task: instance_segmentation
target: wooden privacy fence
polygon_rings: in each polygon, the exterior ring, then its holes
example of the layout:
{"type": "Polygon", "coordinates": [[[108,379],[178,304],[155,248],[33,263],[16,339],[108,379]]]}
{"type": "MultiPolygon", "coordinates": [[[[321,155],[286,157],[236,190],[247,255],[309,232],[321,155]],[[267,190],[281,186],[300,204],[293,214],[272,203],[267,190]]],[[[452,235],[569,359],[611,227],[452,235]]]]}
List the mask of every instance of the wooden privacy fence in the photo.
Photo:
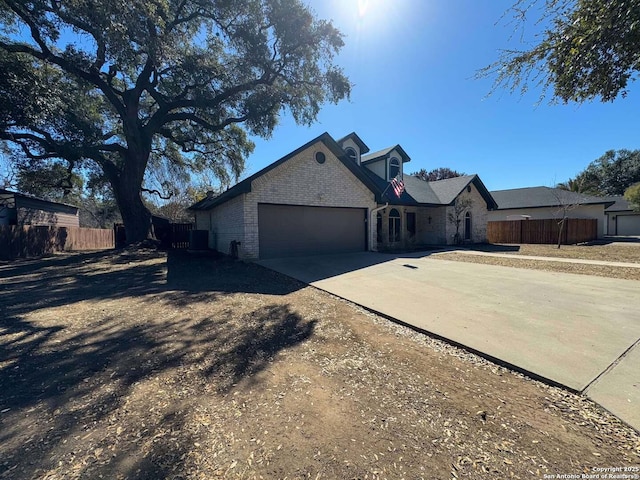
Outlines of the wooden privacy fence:
{"type": "MultiPolygon", "coordinates": [[[[157,239],[160,241],[163,248],[172,249],[188,249],[190,242],[189,232],[193,229],[193,224],[189,223],[167,223],[154,222],[154,231],[157,239]]],[[[126,232],[123,224],[114,224],[114,231],[117,247],[123,247],[126,243],[126,232]]]]}
{"type": "Polygon", "coordinates": [[[171,223],[170,226],[170,241],[171,243],[170,248],[177,249],[188,249],[190,245],[190,232],[193,228],[193,224],[183,224],[171,223]]]}
{"type": "MultiPolygon", "coordinates": [[[[490,243],[537,244],[557,244],[559,228],[557,220],[553,219],[541,219],[537,220],[491,221],[487,223],[487,238],[490,243]]],[[[569,218],[565,220],[561,242],[563,244],[572,244],[591,241],[597,239],[597,219],[585,219],[569,218]]]]}
{"type": "Polygon", "coordinates": [[[111,249],[115,246],[114,232],[110,229],[97,229],[74,227],[28,226],[0,226],[0,258],[7,259],[22,257],[36,257],[62,251],[98,250],[111,249]]]}

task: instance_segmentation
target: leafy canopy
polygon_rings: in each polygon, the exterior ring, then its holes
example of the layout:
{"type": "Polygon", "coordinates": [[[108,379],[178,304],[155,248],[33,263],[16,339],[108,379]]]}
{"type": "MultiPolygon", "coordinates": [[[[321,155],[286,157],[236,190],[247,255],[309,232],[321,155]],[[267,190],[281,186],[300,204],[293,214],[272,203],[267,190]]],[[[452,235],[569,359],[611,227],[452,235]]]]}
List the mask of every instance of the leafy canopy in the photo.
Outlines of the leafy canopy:
{"type": "Polygon", "coordinates": [[[447,167],[440,167],[429,171],[422,169],[416,172],[412,173],[412,175],[422,180],[427,181],[436,181],[463,176],[466,174],[451,169],[447,167]]]}
{"type": "Polygon", "coordinates": [[[342,35],[328,22],[316,19],[300,0],[9,0],[0,0],[0,140],[7,142],[35,169],[63,160],[70,169],[95,169],[109,182],[122,213],[128,235],[140,236],[144,233],[127,227],[148,222],[149,214],[139,197],[151,169],[184,178],[192,174],[210,173],[226,185],[242,173],[246,156],[254,149],[247,134],[270,137],[283,110],[290,111],[296,121],[306,125],[314,121],[322,105],[349,97],[351,84],[332,60],[343,45],[342,35]]]}
{"type": "Polygon", "coordinates": [[[632,209],[636,211],[640,212],[640,182],[628,187],[624,194],[625,199],[628,201],[632,209]]]}
{"type": "Polygon", "coordinates": [[[503,88],[511,92],[525,94],[531,85],[542,88],[542,96],[552,89],[552,100],[564,102],[582,102],[598,98],[605,102],[612,101],[619,96],[627,96],[630,81],[636,80],[640,64],[640,0],[519,0],[504,15],[515,23],[514,34],[520,32],[526,48],[504,49],[498,60],[478,72],[477,77],[493,77],[495,81],[492,91],[503,88]],[[531,42],[524,38],[525,28],[538,30],[531,42]],[[531,22],[531,14],[538,18],[531,22]]]}
{"type": "Polygon", "coordinates": [[[578,174],[575,178],[563,183],[558,184],[558,188],[584,194],[618,196],[623,195],[626,189],[635,183],[640,182],[640,150],[632,150],[622,149],[607,151],[604,155],[590,163],[586,169],[578,174]]]}

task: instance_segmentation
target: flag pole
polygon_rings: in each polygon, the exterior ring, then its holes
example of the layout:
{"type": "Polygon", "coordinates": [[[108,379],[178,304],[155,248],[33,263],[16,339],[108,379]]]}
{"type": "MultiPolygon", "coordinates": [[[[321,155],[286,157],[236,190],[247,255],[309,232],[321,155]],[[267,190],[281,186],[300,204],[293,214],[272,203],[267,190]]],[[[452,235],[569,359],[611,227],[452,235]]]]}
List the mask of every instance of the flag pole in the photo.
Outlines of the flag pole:
{"type": "Polygon", "coordinates": [[[391,182],[388,182],[388,185],[386,187],[383,191],[381,195],[381,198],[384,197],[384,196],[386,192],[389,188],[391,186],[391,182]]]}

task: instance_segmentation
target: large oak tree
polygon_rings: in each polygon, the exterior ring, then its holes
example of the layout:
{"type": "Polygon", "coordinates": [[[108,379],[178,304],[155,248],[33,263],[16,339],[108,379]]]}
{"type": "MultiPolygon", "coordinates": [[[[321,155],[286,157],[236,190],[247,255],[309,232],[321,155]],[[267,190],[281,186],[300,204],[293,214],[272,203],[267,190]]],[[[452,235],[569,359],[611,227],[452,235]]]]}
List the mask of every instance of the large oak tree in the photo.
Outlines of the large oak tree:
{"type": "Polygon", "coordinates": [[[640,0],[520,0],[504,15],[515,22],[515,37],[521,37],[523,48],[504,49],[499,59],[479,72],[478,77],[494,77],[494,90],[503,88],[513,92],[526,93],[532,86],[541,88],[543,96],[551,91],[551,101],[570,102],[582,102],[595,99],[611,101],[628,93],[629,83],[637,78],[640,67],[640,0]]]}
{"type": "Polygon", "coordinates": [[[0,0],[0,139],[14,146],[31,169],[60,160],[71,170],[92,169],[104,176],[112,187],[130,242],[140,241],[151,235],[150,215],[141,198],[146,171],[155,165],[184,172],[210,170],[225,183],[242,172],[245,158],[254,148],[247,135],[270,136],[283,109],[291,112],[297,123],[313,123],[322,105],[348,97],[351,85],[340,69],[333,64],[334,56],[343,45],[342,35],[328,22],[320,20],[298,0],[0,0]]]}

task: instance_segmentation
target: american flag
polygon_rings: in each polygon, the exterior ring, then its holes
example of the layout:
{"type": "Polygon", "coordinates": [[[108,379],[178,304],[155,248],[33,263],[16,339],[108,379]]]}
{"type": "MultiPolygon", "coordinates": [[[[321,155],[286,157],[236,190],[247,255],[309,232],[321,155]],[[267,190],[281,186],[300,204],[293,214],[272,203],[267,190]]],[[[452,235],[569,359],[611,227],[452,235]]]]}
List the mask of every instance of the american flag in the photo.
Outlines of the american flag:
{"type": "Polygon", "coordinates": [[[399,180],[397,177],[392,179],[391,184],[394,191],[397,197],[400,198],[405,188],[404,184],[402,180],[399,180]]]}

